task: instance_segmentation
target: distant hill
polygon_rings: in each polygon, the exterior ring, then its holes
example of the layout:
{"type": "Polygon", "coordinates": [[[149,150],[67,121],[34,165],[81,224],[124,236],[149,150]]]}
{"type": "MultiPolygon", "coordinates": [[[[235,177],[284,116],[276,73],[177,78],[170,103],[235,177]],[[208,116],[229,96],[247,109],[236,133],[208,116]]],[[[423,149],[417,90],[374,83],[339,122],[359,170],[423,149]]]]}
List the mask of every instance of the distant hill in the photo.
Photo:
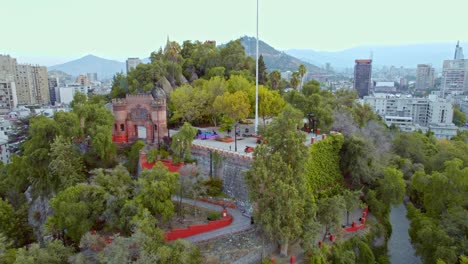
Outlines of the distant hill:
{"type": "Polygon", "coordinates": [[[61,64],[48,67],[49,70],[56,70],[61,71],[74,76],[78,76],[80,74],[91,73],[95,72],[98,74],[98,78],[101,79],[112,78],[115,73],[120,72],[125,72],[125,63],[113,60],[104,59],[93,55],[88,55],[79,59],[68,62],[61,64]]]}
{"type": "MultiPolygon", "coordinates": [[[[275,49],[271,46],[264,42],[260,40],[259,43],[259,54],[262,54],[266,65],[269,71],[273,70],[286,71],[297,71],[300,64],[304,64],[309,72],[316,73],[323,72],[322,69],[310,63],[303,61],[285,53],[275,49]]],[[[256,38],[252,37],[245,36],[241,38],[241,42],[245,49],[248,56],[253,56],[255,59],[256,47],[256,38]]]]}
{"type": "MultiPolygon", "coordinates": [[[[391,66],[412,68],[416,68],[418,64],[430,63],[437,69],[442,69],[443,60],[453,59],[456,43],[426,43],[406,45],[367,46],[362,46],[335,52],[325,52],[308,49],[291,49],[286,51],[286,53],[314,64],[321,66],[329,62],[333,68],[337,69],[350,68],[354,67],[354,60],[357,59],[369,58],[372,51],[373,55],[373,64],[377,66],[391,66]]],[[[465,53],[468,52],[468,42],[460,43],[460,45],[465,48],[465,53]]]]}

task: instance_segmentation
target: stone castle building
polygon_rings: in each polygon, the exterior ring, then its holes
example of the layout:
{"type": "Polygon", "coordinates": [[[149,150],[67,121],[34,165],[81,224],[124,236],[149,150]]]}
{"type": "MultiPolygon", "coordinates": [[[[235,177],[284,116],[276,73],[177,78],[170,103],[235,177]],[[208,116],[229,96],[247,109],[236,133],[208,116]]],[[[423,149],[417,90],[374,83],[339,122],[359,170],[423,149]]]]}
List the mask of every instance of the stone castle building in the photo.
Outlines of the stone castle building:
{"type": "Polygon", "coordinates": [[[126,98],[114,99],[112,101],[113,114],[114,114],[113,141],[117,143],[134,142],[139,139],[145,140],[147,144],[157,144],[159,145],[163,143],[163,138],[167,136],[168,132],[166,116],[166,96],[162,90],[158,90],[152,94],[127,94],[126,98]]]}

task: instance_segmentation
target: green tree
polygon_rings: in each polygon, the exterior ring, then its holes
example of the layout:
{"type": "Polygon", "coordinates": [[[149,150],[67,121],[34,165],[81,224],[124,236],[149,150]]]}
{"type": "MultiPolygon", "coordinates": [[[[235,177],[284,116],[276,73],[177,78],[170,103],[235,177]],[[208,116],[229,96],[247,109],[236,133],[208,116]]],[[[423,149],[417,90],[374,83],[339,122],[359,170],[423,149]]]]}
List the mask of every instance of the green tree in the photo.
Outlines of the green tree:
{"type": "Polygon", "coordinates": [[[140,151],[145,145],[145,144],[142,140],[138,140],[131,146],[130,150],[127,155],[128,159],[126,166],[130,173],[135,174],[137,169],[138,163],[139,161],[140,151]]]}
{"type": "Polygon", "coordinates": [[[220,54],[221,64],[226,70],[226,74],[229,76],[231,70],[240,70],[243,68],[245,60],[245,50],[241,43],[240,39],[233,41],[231,41],[224,46],[220,50],[220,54]]]}
{"type": "Polygon", "coordinates": [[[279,87],[281,79],[281,73],[279,71],[275,70],[270,73],[268,78],[270,85],[271,89],[275,90],[279,90],[279,87]]]}
{"type": "Polygon", "coordinates": [[[254,155],[255,159],[251,169],[248,173],[246,179],[251,199],[255,202],[254,215],[256,222],[260,224],[268,236],[272,239],[281,241],[281,255],[287,255],[288,243],[298,237],[302,232],[302,223],[304,216],[304,193],[298,183],[301,183],[301,177],[297,177],[294,172],[282,158],[278,152],[271,154],[266,146],[261,145],[256,147],[254,155]]]}
{"type": "Polygon", "coordinates": [[[85,169],[82,157],[75,146],[68,140],[62,137],[56,137],[51,146],[50,154],[51,160],[49,167],[52,180],[52,189],[56,192],[67,188],[86,180],[85,173],[85,169]]]}
{"type": "Polygon", "coordinates": [[[300,81],[301,89],[299,90],[302,90],[303,86],[304,77],[307,71],[307,70],[304,64],[300,64],[302,65],[299,65],[298,72],[300,76],[300,81]]]}
{"type": "Polygon", "coordinates": [[[152,215],[161,217],[167,221],[174,213],[174,205],[171,198],[176,192],[179,185],[178,181],[179,177],[178,173],[169,172],[167,168],[161,162],[157,162],[152,170],[144,170],[138,180],[136,187],[136,194],[135,199],[136,203],[149,210],[152,215]]]}
{"type": "Polygon", "coordinates": [[[379,185],[379,191],[383,200],[391,204],[397,205],[403,202],[403,197],[405,193],[406,185],[403,176],[402,172],[395,168],[388,167],[384,169],[384,177],[381,181],[379,185]]]}
{"type": "Polygon", "coordinates": [[[15,239],[15,237],[13,237],[14,231],[14,221],[15,217],[14,212],[15,214],[13,207],[6,201],[0,198],[0,234],[2,234],[6,236],[11,239],[15,239]]]}
{"type": "Polygon", "coordinates": [[[48,232],[57,237],[66,238],[70,238],[73,242],[78,243],[83,235],[93,227],[97,219],[105,209],[105,197],[106,193],[102,187],[93,185],[79,184],[68,188],[58,193],[55,197],[51,199],[50,204],[54,211],[53,215],[48,217],[46,224],[48,232]]]}
{"type": "Polygon", "coordinates": [[[192,143],[194,139],[197,134],[197,129],[193,127],[190,123],[185,122],[177,134],[175,134],[172,138],[171,148],[175,155],[179,157],[182,161],[185,159],[191,159],[191,151],[192,143]]]}
{"type": "Polygon", "coordinates": [[[300,83],[300,76],[299,72],[293,72],[290,80],[290,83],[293,89],[297,90],[297,88],[300,83]]]}
{"type": "Polygon", "coordinates": [[[467,121],[467,116],[458,108],[460,107],[454,106],[453,109],[453,123],[458,126],[461,127],[465,126],[467,121]]]}
{"type": "Polygon", "coordinates": [[[217,76],[212,78],[208,81],[203,84],[203,94],[205,97],[205,112],[211,119],[215,127],[218,125],[218,118],[219,114],[216,110],[213,105],[216,97],[221,96],[227,91],[227,84],[224,77],[217,76]]]}
{"type": "Polygon", "coordinates": [[[188,85],[184,85],[172,91],[170,95],[171,103],[170,107],[173,114],[173,119],[181,119],[185,122],[192,122],[197,119],[201,117],[203,112],[205,103],[205,99],[202,92],[200,88],[188,85]]]}
{"type": "Polygon", "coordinates": [[[45,246],[43,247],[36,243],[30,245],[26,248],[22,248],[18,249],[16,256],[15,264],[24,264],[45,263],[56,264],[67,263],[68,259],[73,253],[73,249],[64,245],[61,241],[54,240],[45,242],[45,246]]]}
{"type": "Polygon", "coordinates": [[[54,114],[54,119],[57,124],[61,124],[58,126],[59,130],[59,134],[63,137],[67,139],[74,139],[80,136],[80,124],[79,120],[77,116],[74,112],[69,112],[59,111],[54,114]]]}
{"type": "Polygon", "coordinates": [[[374,158],[375,157],[372,144],[368,139],[365,139],[359,135],[352,135],[345,138],[344,143],[340,151],[340,169],[345,177],[350,177],[352,186],[355,188],[361,188],[365,184],[370,184],[375,174],[375,169],[373,165],[375,163],[374,158]]]}
{"type": "Polygon", "coordinates": [[[272,118],[282,112],[286,104],[284,100],[278,92],[266,89],[264,86],[259,86],[259,115],[263,120],[264,129],[266,126],[266,119],[272,118]]]}
{"type": "Polygon", "coordinates": [[[215,77],[220,77],[224,78],[225,74],[225,68],[223,67],[214,67],[209,69],[207,74],[204,77],[208,79],[215,77]]]}
{"type": "Polygon", "coordinates": [[[123,73],[118,73],[115,75],[114,76],[112,81],[111,98],[124,98],[126,94],[127,92],[128,94],[128,84],[126,79],[123,73]]]}
{"type": "Polygon", "coordinates": [[[258,82],[261,86],[262,85],[266,84],[268,75],[267,70],[267,68],[265,64],[264,59],[262,54],[260,54],[258,61],[258,74],[259,74],[258,78],[258,82]]]}
{"type": "Polygon", "coordinates": [[[238,91],[232,94],[227,92],[222,95],[217,97],[214,102],[213,106],[219,114],[223,116],[223,121],[228,124],[229,128],[235,122],[246,118],[250,112],[250,105],[248,95],[242,91],[238,91]]]}
{"type": "Polygon", "coordinates": [[[256,220],[270,238],[281,241],[281,255],[287,255],[288,243],[302,234],[306,199],[308,195],[305,188],[302,175],[304,161],[307,157],[307,151],[304,143],[306,135],[296,129],[300,122],[301,114],[296,110],[290,107],[284,110],[267,128],[264,135],[268,144],[257,146],[254,153],[254,161],[246,176],[246,181],[252,201],[255,203],[254,210],[254,216],[256,220]]]}
{"type": "Polygon", "coordinates": [[[349,213],[354,210],[358,208],[360,200],[361,191],[352,191],[348,189],[345,189],[344,193],[343,191],[343,198],[346,212],[347,216],[347,225],[349,225],[349,213]]]}
{"type": "Polygon", "coordinates": [[[51,182],[53,178],[50,177],[49,164],[51,160],[49,155],[51,143],[59,133],[59,126],[55,121],[44,116],[40,115],[32,119],[29,129],[29,134],[30,138],[23,143],[25,162],[29,176],[29,181],[31,182],[33,189],[36,194],[49,194],[53,191],[51,182]]]}
{"type": "Polygon", "coordinates": [[[318,201],[318,206],[317,217],[319,221],[325,228],[325,232],[321,240],[325,240],[327,234],[332,231],[336,230],[339,228],[342,221],[342,212],[345,207],[345,203],[342,196],[336,194],[335,196],[323,198],[318,201]]]}

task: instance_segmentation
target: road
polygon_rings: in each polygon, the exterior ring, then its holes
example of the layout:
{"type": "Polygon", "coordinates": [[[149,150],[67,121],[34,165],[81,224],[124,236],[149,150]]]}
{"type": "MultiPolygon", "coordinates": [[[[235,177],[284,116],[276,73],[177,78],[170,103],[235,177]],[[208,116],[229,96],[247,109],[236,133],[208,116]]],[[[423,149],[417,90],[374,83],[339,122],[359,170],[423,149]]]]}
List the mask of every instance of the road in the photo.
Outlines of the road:
{"type": "MultiPolygon", "coordinates": [[[[231,225],[218,229],[186,238],[186,240],[193,242],[199,242],[204,241],[223,236],[244,231],[253,227],[251,224],[250,218],[245,216],[237,209],[227,208],[229,214],[233,215],[233,221],[231,225]]],[[[183,198],[181,202],[214,211],[219,211],[219,212],[223,209],[221,206],[199,201],[188,199],[183,198]]],[[[179,201],[179,197],[174,197],[173,200],[175,201],[179,201]]]]}

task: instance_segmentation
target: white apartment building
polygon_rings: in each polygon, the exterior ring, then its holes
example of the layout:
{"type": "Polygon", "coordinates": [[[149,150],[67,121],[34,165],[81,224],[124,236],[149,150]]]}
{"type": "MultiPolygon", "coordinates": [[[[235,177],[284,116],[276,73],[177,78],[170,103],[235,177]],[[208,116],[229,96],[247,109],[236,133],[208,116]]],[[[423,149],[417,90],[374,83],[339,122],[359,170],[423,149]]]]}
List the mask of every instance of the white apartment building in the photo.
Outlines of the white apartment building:
{"type": "Polygon", "coordinates": [[[65,87],[60,87],[58,88],[58,92],[57,101],[58,101],[63,104],[70,104],[76,92],[78,92],[82,93],[86,95],[88,94],[89,89],[91,89],[91,86],[85,86],[78,84],[69,84],[65,87]]]}
{"type": "Polygon", "coordinates": [[[376,113],[380,115],[388,126],[394,125],[398,127],[403,131],[408,132],[421,129],[423,131],[432,130],[437,138],[450,138],[456,135],[457,127],[452,123],[453,117],[453,107],[451,102],[433,95],[426,98],[421,98],[403,97],[386,94],[376,94],[373,96],[365,96],[362,101],[370,105],[376,113]]]}

